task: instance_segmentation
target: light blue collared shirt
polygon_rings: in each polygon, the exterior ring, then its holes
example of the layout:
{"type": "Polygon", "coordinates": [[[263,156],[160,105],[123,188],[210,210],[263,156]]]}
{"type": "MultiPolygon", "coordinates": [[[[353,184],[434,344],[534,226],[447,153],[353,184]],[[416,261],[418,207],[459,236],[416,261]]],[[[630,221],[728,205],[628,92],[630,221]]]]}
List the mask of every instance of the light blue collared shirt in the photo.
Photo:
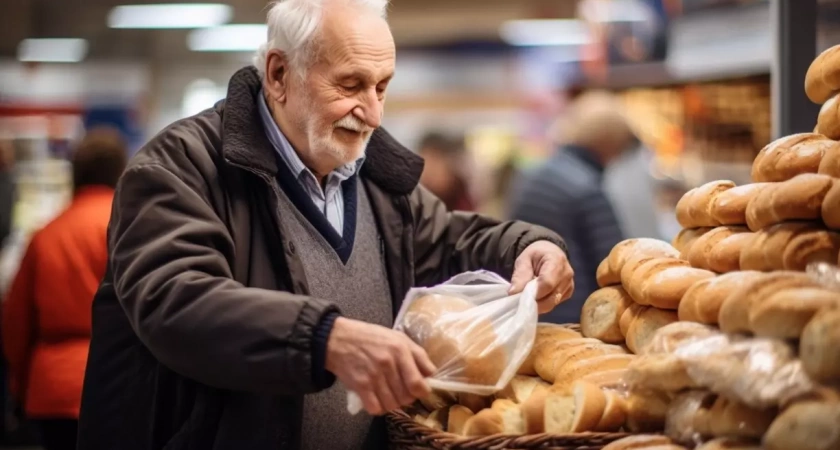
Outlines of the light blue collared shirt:
{"type": "Polygon", "coordinates": [[[343,234],[344,220],[344,198],[341,183],[354,175],[361,167],[364,157],[340,167],[327,176],[325,186],[322,188],[314,174],[306,167],[288,140],[276,124],[266,103],[264,95],[260,90],[259,99],[259,110],[261,119],[268,138],[272,145],[292,172],[297,175],[297,180],[307,193],[315,205],[325,216],[334,229],[341,235],[343,234]]]}

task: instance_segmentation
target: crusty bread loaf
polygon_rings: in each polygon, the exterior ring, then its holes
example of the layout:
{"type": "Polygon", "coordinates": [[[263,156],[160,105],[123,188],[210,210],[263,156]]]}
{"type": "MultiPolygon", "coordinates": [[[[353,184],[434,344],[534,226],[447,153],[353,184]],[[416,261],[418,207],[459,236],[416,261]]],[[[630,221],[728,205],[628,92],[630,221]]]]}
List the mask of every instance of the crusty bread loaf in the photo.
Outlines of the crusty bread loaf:
{"type": "Polygon", "coordinates": [[[503,423],[503,433],[511,435],[521,435],[525,433],[525,424],[523,414],[520,406],[511,400],[505,399],[498,399],[493,402],[491,409],[496,411],[501,415],[503,423]]]}
{"type": "Polygon", "coordinates": [[[756,197],[762,190],[771,185],[768,183],[754,183],[735,187],[719,193],[715,197],[710,208],[710,213],[713,219],[723,225],[744,225],[747,223],[746,218],[746,213],[748,205],[752,199],[756,197]]]}
{"type": "Polygon", "coordinates": [[[623,313],[620,319],[619,326],[621,333],[626,337],[631,325],[639,316],[643,311],[649,308],[648,306],[641,305],[634,303],[623,313]]]}
{"type": "Polygon", "coordinates": [[[536,355],[534,361],[534,368],[536,373],[545,380],[549,382],[554,382],[555,366],[559,354],[571,349],[579,347],[590,348],[604,346],[605,344],[597,339],[587,338],[571,339],[563,341],[550,341],[541,346],[536,355]]]}
{"type": "Polygon", "coordinates": [[[802,133],[783,137],[772,142],[763,148],[753,162],[751,174],[752,182],[778,182],[785,181],[803,173],[817,173],[822,158],[825,152],[834,142],[818,133],[802,133]]]}
{"type": "Polygon", "coordinates": [[[594,430],[600,421],[606,408],[606,397],[602,389],[588,383],[580,382],[574,384],[571,396],[551,394],[546,397],[544,422],[545,432],[555,434],[567,434],[594,430]]]}
{"type": "Polygon", "coordinates": [[[610,271],[609,258],[605,258],[598,266],[596,270],[596,279],[598,286],[602,288],[605,287],[620,284],[620,274],[615,274],[610,271]]]}
{"type": "Polygon", "coordinates": [[[740,258],[742,250],[749,245],[755,237],[755,233],[736,233],[724,239],[714,246],[706,259],[708,265],[708,269],[718,273],[726,273],[740,271],[740,258]]]}
{"type": "Polygon", "coordinates": [[[406,312],[403,321],[404,332],[414,341],[422,346],[425,341],[437,331],[437,324],[444,318],[449,318],[474,307],[469,301],[458,297],[435,294],[420,296],[413,300],[406,312]]]}
{"type": "Polygon", "coordinates": [[[535,393],[541,390],[547,389],[550,385],[538,377],[516,375],[511,380],[509,384],[495,395],[496,399],[503,399],[510,400],[519,404],[523,403],[535,393]]]}
{"type": "Polygon", "coordinates": [[[748,233],[750,230],[742,226],[722,226],[714,229],[705,234],[694,243],[688,253],[688,260],[692,267],[711,270],[711,262],[709,258],[716,247],[726,239],[737,234],[748,233]]]}
{"type": "Polygon", "coordinates": [[[799,350],[803,368],[810,377],[816,381],[828,384],[840,384],[840,308],[829,308],[820,312],[807,324],[802,333],[799,350]]]}
{"type": "Polygon", "coordinates": [[[728,180],[720,180],[710,182],[689,191],[680,199],[676,206],[676,219],[683,228],[716,227],[722,224],[711,216],[711,206],[716,196],[720,193],[735,187],[735,183],[728,180]]]}
{"type": "Polygon", "coordinates": [[[434,411],[439,409],[446,408],[456,403],[457,401],[456,397],[451,393],[439,390],[433,390],[430,395],[424,398],[420,399],[421,404],[430,411],[434,411]]]}
{"type": "MultiPolygon", "coordinates": [[[[622,369],[608,370],[592,373],[581,377],[579,381],[585,381],[596,385],[606,390],[612,390],[623,391],[626,387],[625,376],[626,378],[627,368],[622,369]]],[[[631,358],[630,361],[631,362],[636,358],[631,358]]]]}
{"type": "Polygon", "coordinates": [[[606,398],[606,403],[602,417],[592,431],[605,432],[615,432],[621,429],[625,424],[627,416],[627,407],[625,399],[620,395],[614,391],[604,390],[603,392],[606,398]]]}
{"type": "Polygon", "coordinates": [[[700,237],[714,228],[710,227],[701,227],[703,228],[682,229],[672,241],[672,245],[680,252],[680,259],[687,259],[687,255],[691,247],[696,241],[700,237]]]}
{"type": "Polygon", "coordinates": [[[822,175],[814,173],[805,173],[764,189],[749,205],[747,211],[747,224],[751,230],[757,231],[774,224],[795,220],[819,220],[821,216],[822,205],[827,193],[833,184],[833,178],[827,175],[822,175]]]}
{"type": "Polygon", "coordinates": [[[461,405],[454,405],[449,408],[449,410],[446,431],[455,434],[463,434],[466,423],[474,414],[469,408],[461,405]]]}
{"type": "Polygon", "coordinates": [[[662,445],[668,445],[673,442],[668,437],[660,435],[634,435],[613,442],[605,446],[602,450],[637,450],[641,449],[646,450],[653,446],[662,445]]]}
{"type": "Polygon", "coordinates": [[[781,269],[799,271],[804,271],[809,264],[822,262],[833,263],[836,255],[840,252],[840,233],[821,230],[817,230],[800,234],[793,237],[784,249],[782,256],[782,264],[781,269]]]}
{"type": "Polygon", "coordinates": [[[742,271],[721,275],[717,277],[699,281],[691,286],[681,300],[678,315],[680,320],[712,325],[717,325],[721,306],[726,297],[742,285],[759,276],[762,272],[752,271],[742,271]]]}
{"type": "Polygon", "coordinates": [[[702,428],[703,424],[708,418],[708,412],[716,398],[715,394],[702,390],[693,390],[678,393],[669,406],[666,417],[665,434],[676,442],[685,443],[693,443],[699,438],[709,436],[702,428]]]}
{"type": "Polygon", "coordinates": [[[622,270],[626,262],[631,258],[645,257],[649,258],[658,257],[668,257],[675,258],[679,257],[679,252],[668,243],[660,240],[647,238],[637,238],[635,239],[627,239],[614,246],[607,259],[608,268],[601,268],[600,272],[599,282],[603,286],[619,284],[621,281],[621,276],[622,270]]]}
{"type": "Polygon", "coordinates": [[[720,329],[727,333],[742,333],[751,331],[750,317],[749,312],[758,304],[764,301],[770,294],[784,289],[806,287],[817,287],[817,282],[805,273],[786,271],[779,271],[769,273],[750,279],[731,292],[722,303],[718,319],[720,329]]]}
{"type": "Polygon", "coordinates": [[[635,355],[621,354],[613,353],[580,360],[573,363],[564,365],[561,370],[557,372],[554,385],[552,387],[556,393],[568,394],[574,383],[593,374],[624,369],[635,359],[635,355]]]}
{"type": "Polygon", "coordinates": [[[686,367],[682,360],[673,354],[659,353],[660,354],[641,355],[631,361],[627,368],[626,380],[633,390],[653,390],[659,392],[679,392],[686,389],[692,389],[701,387],[688,375],[686,367]]]}
{"type": "Polygon", "coordinates": [[[661,432],[664,427],[668,409],[672,399],[665,393],[654,391],[634,391],[627,397],[627,421],[626,426],[629,431],[635,433],[661,432]]]}
{"type": "Polygon", "coordinates": [[[654,336],[640,354],[646,354],[673,353],[681,346],[687,343],[712,337],[720,334],[716,328],[692,322],[674,322],[660,328],[656,331],[654,336]]]}
{"type": "Polygon", "coordinates": [[[620,286],[613,286],[600,289],[592,293],[584,304],[581,313],[581,330],[583,335],[590,338],[595,338],[608,343],[618,344],[624,342],[624,337],[621,333],[619,323],[622,314],[632,304],[632,300],[625,290],[620,286]]]}
{"type": "Polygon", "coordinates": [[[636,318],[629,327],[626,340],[627,346],[633,353],[639,353],[650,341],[657,330],[667,325],[678,321],[677,313],[674,311],[664,310],[656,308],[650,308],[640,313],[639,317],[636,318]]]}
{"type": "Polygon", "coordinates": [[[827,149],[821,161],[818,171],[818,173],[834,177],[835,178],[840,178],[840,143],[836,143],[827,149]]]}
{"type": "Polygon", "coordinates": [[[840,307],[840,294],[826,289],[816,288],[795,288],[773,292],[764,300],[753,305],[749,312],[749,319],[751,330],[755,335],[783,339],[799,339],[805,327],[815,314],[826,307],[835,305],[840,307]]]}
{"type": "Polygon", "coordinates": [[[536,376],[537,373],[534,367],[534,363],[537,353],[545,346],[555,342],[581,338],[583,337],[580,333],[565,326],[546,323],[538,323],[534,343],[529,354],[516,373],[522,375],[536,376]]]}
{"type": "Polygon", "coordinates": [[[562,350],[555,352],[551,355],[552,361],[548,364],[541,364],[537,365],[538,371],[540,375],[544,380],[556,384],[558,380],[558,374],[570,370],[569,368],[579,361],[593,359],[600,356],[618,354],[626,354],[626,352],[621,346],[602,344],[595,344],[593,345],[583,345],[562,350]]]}
{"type": "Polygon", "coordinates": [[[622,272],[622,285],[634,301],[641,304],[645,304],[645,298],[642,292],[645,286],[645,282],[656,274],[666,269],[674,267],[688,267],[689,263],[680,259],[670,258],[656,258],[645,261],[643,264],[637,264],[638,260],[634,259],[629,261],[622,272]]]}
{"type": "Polygon", "coordinates": [[[835,140],[840,139],[840,108],[840,103],[837,102],[839,96],[835,95],[823,104],[818,115],[817,124],[817,132],[831,139],[835,140]]]}
{"type": "Polygon", "coordinates": [[[680,302],[686,291],[696,282],[701,280],[715,277],[714,273],[710,271],[691,267],[678,266],[665,268],[652,274],[642,282],[638,303],[652,306],[662,309],[677,310],[680,302]]]}
{"type": "Polygon", "coordinates": [[[823,51],[813,60],[806,73],[805,82],[805,92],[809,99],[815,103],[822,104],[831,98],[840,88],[840,54],[840,46],[833,46],[823,51]]]}
{"type": "Polygon", "coordinates": [[[784,410],[772,424],[763,439],[763,445],[766,450],[837,450],[840,446],[840,402],[819,402],[809,401],[795,404],[784,410]]]}
{"type": "Polygon", "coordinates": [[[775,270],[783,270],[785,266],[784,253],[791,241],[797,236],[814,232],[825,232],[821,224],[812,222],[789,222],[772,226],[756,233],[754,237],[742,250],[740,260],[740,270],[745,271],[760,271],[765,272],[775,270]]]}
{"type": "Polygon", "coordinates": [[[463,434],[469,437],[486,436],[503,433],[505,428],[504,418],[499,411],[491,409],[483,409],[467,420],[464,426],[463,434]]]}
{"type": "Polygon", "coordinates": [[[723,436],[736,438],[759,439],[763,436],[777,415],[776,409],[760,410],[749,407],[721,396],[717,398],[709,410],[708,419],[708,430],[702,430],[713,436],[723,436]]]}
{"type": "Polygon", "coordinates": [[[821,209],[821,216],[823,221],[827,227],[836,230],[840,230],[840,182],[835,181],[832,187],[826,194],[821,209]]]}
{"type": "Polygon", "coordinates": [[[723,438],[717,438],[703,444],[696,448],[696,450],[762,450],[760,445],[757,441],[725,437],[723,438]]]}

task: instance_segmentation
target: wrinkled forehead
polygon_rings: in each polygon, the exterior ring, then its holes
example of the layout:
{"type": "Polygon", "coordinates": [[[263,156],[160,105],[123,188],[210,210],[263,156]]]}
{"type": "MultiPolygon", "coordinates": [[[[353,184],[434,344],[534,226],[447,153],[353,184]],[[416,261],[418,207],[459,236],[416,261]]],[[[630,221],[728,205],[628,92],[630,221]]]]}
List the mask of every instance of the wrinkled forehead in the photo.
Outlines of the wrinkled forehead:
{"type": "Polygon", "coordinates": [[[395,61],[395,44],[386,20],[371,14],[348,16],[341,13],[354,14],[339,10],[327,12],[323,19],[318,48],[319,60],[331,69],[335,70],[364,72],[367,76],[378,77],[386,77],[393,73],[395,61]]]}

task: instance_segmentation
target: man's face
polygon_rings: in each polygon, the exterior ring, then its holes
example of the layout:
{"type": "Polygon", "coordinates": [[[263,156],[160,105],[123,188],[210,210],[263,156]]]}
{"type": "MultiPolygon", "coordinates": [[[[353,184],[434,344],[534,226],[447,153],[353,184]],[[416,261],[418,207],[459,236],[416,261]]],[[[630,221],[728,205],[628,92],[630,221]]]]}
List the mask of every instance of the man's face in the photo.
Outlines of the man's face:
{"type": "Polygon", "coordinates": [[[316,58],[307,70],[305,79],[292,75],[287,96],[286,107],[293,126],[305,142],[296,146],[299,152],[307,153],[310,159],[317,160],[318,164],[338,167],[362,157],[373,130],[381,125],[386,89],[394,72],[395,58],[395,47],[387,22],[377,17],[359,17],[355,20],[349,20],[340,9],[325,13],[320,40],[315,50],[316,58]]]}

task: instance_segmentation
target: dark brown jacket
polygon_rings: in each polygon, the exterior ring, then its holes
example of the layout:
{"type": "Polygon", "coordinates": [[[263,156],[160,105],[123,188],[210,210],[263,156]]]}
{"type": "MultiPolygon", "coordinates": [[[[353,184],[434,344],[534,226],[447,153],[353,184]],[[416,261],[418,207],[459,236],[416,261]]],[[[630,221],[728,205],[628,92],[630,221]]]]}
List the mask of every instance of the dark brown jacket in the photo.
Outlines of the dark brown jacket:
{"type": "MultiPolygon", "coordinates": [[[[244,68],[231,78],[226,100],[209,110],[175,123],[157,136],[133,158],[117,189],[109,231],[109,268],[94,301],[92,341],[86,375],[80,422],[79,450],[273,450],[298,448],[302,395],[317,391],[312,375],[311,346],[313,329],[325,314],[338,309],[332,303],[308,296],[307,281],[293,242],[285,240],[280,220],[276,156],[261,127],[256,104],[261,84],[254,68],[244,68]]],[[[423,162],[381,129],[373,134],[361,174],[361,185],[367,190],[382,237],[395,312],[409,287],[436,284],[461,271],[485,268],[509,277],[516,256],[531,242],[547,239],[563,245],[556,234],[522,223],[502,223],[472,214],[448,214],[440,201],[417,185],[423,162]]]]}

